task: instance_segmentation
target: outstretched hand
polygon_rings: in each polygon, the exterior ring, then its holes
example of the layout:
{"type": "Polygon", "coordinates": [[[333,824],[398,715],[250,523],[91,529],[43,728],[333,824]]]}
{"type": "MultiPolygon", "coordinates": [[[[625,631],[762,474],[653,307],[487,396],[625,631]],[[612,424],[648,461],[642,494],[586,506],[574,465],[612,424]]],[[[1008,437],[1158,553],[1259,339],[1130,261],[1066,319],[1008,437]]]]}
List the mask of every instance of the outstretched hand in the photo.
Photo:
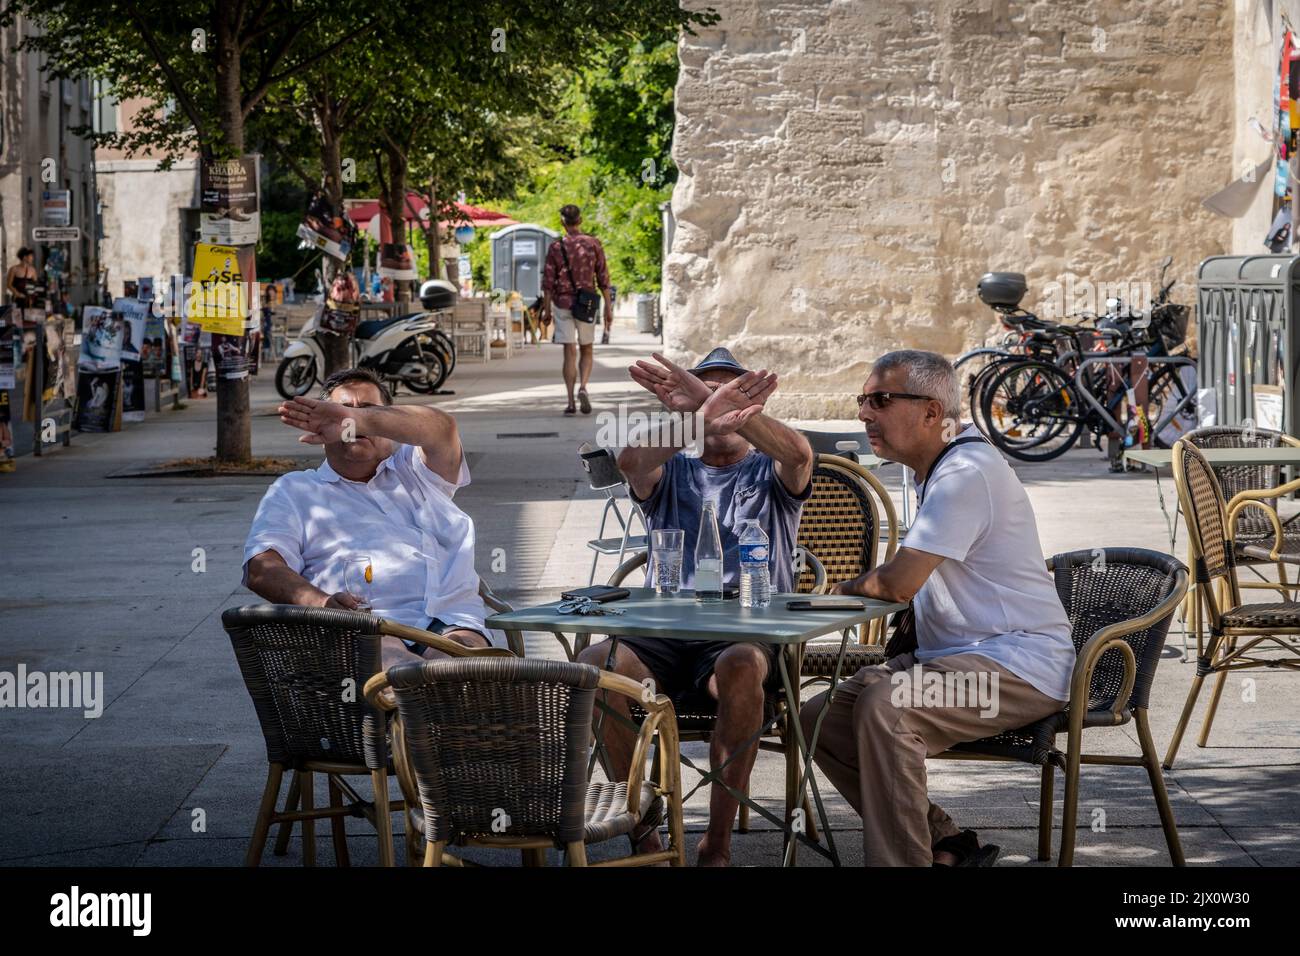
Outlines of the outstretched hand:
{"type": "Polygon", "coordinates": [[[356,432],[355,420],[358,409],[334,402],[298,397],[284,402],[279,406],[278,411],[282,423],[306,432],[298,438],[301,443],[319,445],[341,441],[346,421],[353,420],[354,437],[360,437],[356,432]]]}
{"type": "Polygon", "coordinates": [[[670,411],[689,413],[699,410],[708,400],[711,394],[707,385],[691,372],[677,365],[656,351],[652,357],[660,364],[639,360],[628,369],[633,380],[656,395],[670,411]]]}
{"type": "Polygon", "coordinates": [[[777,384],[777,375],[765,369],[747,372],[725,383],[715,390],[701,409],[707,434],[724,435],[737,431],[762,410],[768,397],[774,392],[777,384]]]}

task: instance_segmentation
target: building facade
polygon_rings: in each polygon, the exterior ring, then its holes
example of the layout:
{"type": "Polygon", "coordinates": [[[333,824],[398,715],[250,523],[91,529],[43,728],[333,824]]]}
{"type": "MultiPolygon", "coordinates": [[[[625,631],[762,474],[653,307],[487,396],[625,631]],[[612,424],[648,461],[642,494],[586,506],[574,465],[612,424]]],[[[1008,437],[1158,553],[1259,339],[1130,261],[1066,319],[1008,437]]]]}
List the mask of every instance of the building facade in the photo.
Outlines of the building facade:
{"type": "Polygon", "coordinates": [[[1041,308],[1044,289],[1083,284],[1154,282],[1158,259],[1173,255],[1177,301],[1193,302],[1196,266],[1209,255],[1261,251],[1271,212],[1271,178],[1243,216],[1231,220],[1201,205],[1238,175],[1247,157],[1264,158],[1271,148],[1248,123],[1253,115],[1268,128],[1283,16],[1300,25],[1298,0],[1080,0],[1068,3],[1001,0],[699,0],[719,11],[721,22],[681,40],[674,157],[681,172],[671,201],[676,230],[664,268],[665,341],[671,353],[689,360],[725,344],[752,367],[769,366],[783,377],[772,408],[797,418],[852,417],[856,395],[876,356],[902,346],[956,354],[997,333],[995,316],[975,295],[984,271],[1023,271],[1031,288],[1024,305],[1041,308]]]}
{"type": "Polygon", "coordinates": [[[74,307],[97,299],[100,273],[94,151],[90,140],[73,132],[76,127],[93,127],[95,103],[91,81],[52,78],[45,74],[42,54],[13,51],[32,28],[22,16],[13,25],[0,29],[4,54],[0,61],[0,213],[0,260],[6,270],[16,262],[18,249],[28,246],[35,251],[38,274],[49,269],[63,300],[74,307]],[[41,227],[71,225],[81,230],[78,241],[43,242],[36,239],[33,230],[41,227]]]}

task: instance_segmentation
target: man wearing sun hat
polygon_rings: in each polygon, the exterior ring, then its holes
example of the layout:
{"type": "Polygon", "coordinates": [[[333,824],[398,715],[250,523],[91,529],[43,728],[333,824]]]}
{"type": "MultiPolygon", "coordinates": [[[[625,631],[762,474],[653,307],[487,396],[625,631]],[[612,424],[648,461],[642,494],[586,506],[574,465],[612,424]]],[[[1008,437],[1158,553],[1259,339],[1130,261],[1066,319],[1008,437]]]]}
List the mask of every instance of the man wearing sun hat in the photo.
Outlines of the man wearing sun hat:
{"type": "MultiPolygon", "coordinates": [[[[630,441],[617,460],[650,530],[672,528],[685,531],[681,586],[694,586],[694,553],[704,501],[715,501],[724,555],[724,587],[739,584],[738,538],[746,522],[755,520],[768,535],[772,591],[794,591],[793,551],[803,502],[810,496],[814,455],[806,437],[764,413],[765,403],[778,385],[775,372],[746,370],[728,349],[719,347],[688,371],[655,352],[655,362],[639,361],[629,369],[632,379],[656,395],[669,411],[693,416],[703,427],[703,452],[689,455],[681,443],[684,429],[668,429],[653,442],[630,441]]],[[[710,740],[711,767],[725,765],[721,778],[733,789],[745,789],[758,747],[749,742],[761,726],[766,686],[776,679],[775,646],[635,637],[624,637],[614,650],[613,669],[642,683],[648,679],[680,705],[716,707],[718,719],[710,740]]],[[[712,786],[709,827],[698,848],[700,865],[726,865],[730,856],[730,835],[738,804],[722,786],[712,786]]],[[[632,736],[622,727],[606,726],[604,740],[616,778],[630,767],[632,736]]],[[[612,642],[606,641],[585,650],[580,659],[599,667],[608,665],[612,642]]],[[[659,842],[653,829],[634,841],[639,852],[655,852],[659,842]]],[[[627,707],[610,697],[612,708],[627,707]]]]}

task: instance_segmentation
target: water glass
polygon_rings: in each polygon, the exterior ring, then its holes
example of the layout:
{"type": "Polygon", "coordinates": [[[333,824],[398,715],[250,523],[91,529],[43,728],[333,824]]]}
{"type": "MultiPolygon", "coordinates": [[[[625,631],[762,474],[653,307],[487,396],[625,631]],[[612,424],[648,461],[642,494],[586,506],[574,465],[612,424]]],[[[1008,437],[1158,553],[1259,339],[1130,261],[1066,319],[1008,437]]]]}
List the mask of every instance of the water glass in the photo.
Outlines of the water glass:
{"type": "Polygon", "coordinates": [[[658,595],[672,595],[679,591],[681,584],[681,574],[684,544],[684,531],[676,529],[660,529],[651,532],[652,583],[658,595]]]}

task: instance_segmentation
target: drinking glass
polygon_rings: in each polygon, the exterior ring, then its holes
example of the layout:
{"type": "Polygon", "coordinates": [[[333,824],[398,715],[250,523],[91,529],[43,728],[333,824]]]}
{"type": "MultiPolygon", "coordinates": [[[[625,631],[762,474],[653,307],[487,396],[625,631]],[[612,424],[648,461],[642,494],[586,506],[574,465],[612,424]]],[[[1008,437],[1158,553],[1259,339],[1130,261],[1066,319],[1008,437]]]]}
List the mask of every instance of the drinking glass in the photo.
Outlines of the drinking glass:
{"type": "Polygon", "coordinates": [[[662,529],[652,531],[651,536],[652,580],[656,593],[660,595],[671,595],[680,590],[684,542],[684,531],[676,529],[662,529]]]}
{"type": "Polygon", "coordinates": [[[372,608],[373,584],[374,576],[373,567],[370,556],[365,555],[359,555],[348,559],[346,568],[345,585],[346,591],[358,601],[357,610],[369,612],[372,608]]]}

